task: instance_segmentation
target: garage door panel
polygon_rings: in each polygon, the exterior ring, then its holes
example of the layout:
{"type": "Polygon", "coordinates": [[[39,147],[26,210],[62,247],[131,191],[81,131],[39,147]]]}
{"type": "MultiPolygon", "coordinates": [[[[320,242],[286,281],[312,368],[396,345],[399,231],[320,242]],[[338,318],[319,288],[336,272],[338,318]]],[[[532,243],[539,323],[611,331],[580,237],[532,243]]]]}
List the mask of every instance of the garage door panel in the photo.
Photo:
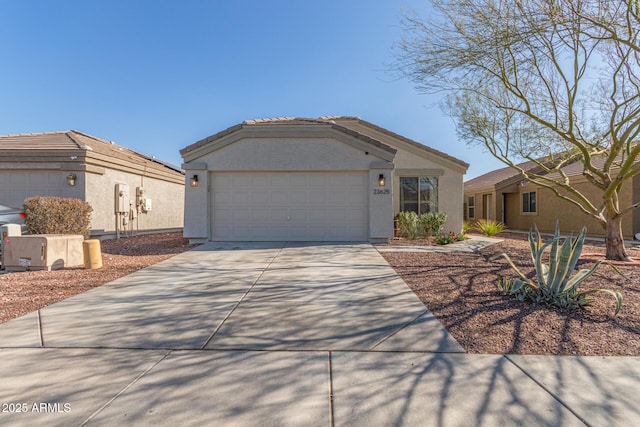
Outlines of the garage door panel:
{"type": "Polygon", "coordinates": [[[270,213],[268,210],[262,209],[254,209],[250,211],[251,219],[253,224],[259,224],[268,222],[270,217],[270,213]]]}
{"type": "Polygon", "coordinates": [[[285,205],[289,202],[288,193],[286,190],[273,190],[269,193],[270,195],[270,203],[273,204],[273,203],[281,205],[285,205]]]}
{"type": "Polygon", "coordinates": [[[248,173],[212,173],[212,240],[314,240],[355,241],[368,239],[368,200],[367,196],[368,172],[258,172],[248,173]]]}
{"type": "Polygon", "coordinates": [[[294,190],[289,193],[290,197],[290,202],[297,204],[306,204],[310,201],[310,197],[311,195],[307,189],[307,191],[299,190],[294,190]]]}
{"type": "Polygon", "coordinates": [[[233,197],[233,193],[229,191],[230,192],[223,191],[219,191],[214,193],[213,200],[215,206],[220,206],[232,202],[233,197]]]}
{"type": "Polygon", "coordinates": [[[309,178],[309,185],[310,187],[321,188],[326,188],[327,184],[327,176],[324,174],[314,174],[316,175],[311,175],[309,178]]]}
{"type": "Polygon", "coordinates": [[[287,209],[282,208],[278,209],[276,208],[273,208],[269,209],[269,222],[275,224],[285,221],[287,217],[287,213],[288,213],[287,209]]]}
{"type": "Polygon", "coordinates": [[[12,206],[21,207],[26,198],[40,196],[51,196],[58,197],[62,196],[63,185],[66,186],[66,181],[60,171],[22,170],[0,170],[0,203],[12,206]]]}

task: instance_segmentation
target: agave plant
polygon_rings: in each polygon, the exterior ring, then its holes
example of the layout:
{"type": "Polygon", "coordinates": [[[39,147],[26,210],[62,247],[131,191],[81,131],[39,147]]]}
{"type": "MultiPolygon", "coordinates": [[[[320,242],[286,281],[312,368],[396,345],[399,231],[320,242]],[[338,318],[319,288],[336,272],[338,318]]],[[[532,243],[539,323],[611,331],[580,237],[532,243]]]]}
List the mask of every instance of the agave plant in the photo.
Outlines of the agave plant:
{"type": "Polygon", "coordinates": [[[493,236],[506,230],[506,225],[498,221],[485,219],[480,219],[475,222],[474,227],[476,230],[489,237],[493,236]]]}
{"type": "Polygon", "coordinates": [[[584,227],[575,239],[571,235],[560,246],[560,237],[559,224],[556,224],[554,236],[549,242],[543,243],[538,229],[529,232],[528,238],[531,249],[531,255],[535,267],[537,283],[525,276],[516,266],[507,254],[502,254],[520,278],[512,279],[502,278],[498,283],[498,288],[505,294],[515,295],[521,302],[527,299],[540,303],[544,303],[572,309],[583,308],[587,306],[593,301],[591,295],[597,293],[607,293],[613,295],[616,300],[615,315],[620,311],[622,304],[622,297],[620,293],[607,289],[578,290],[579,285],[596,272],[602,261],[598,261],[590,269],[581,269],[572,277],[575,268],[583,248],[586,231],[584,227]],[[551,248],[547,264],[543,262],[543,254],[547,248],[551,248]]]}

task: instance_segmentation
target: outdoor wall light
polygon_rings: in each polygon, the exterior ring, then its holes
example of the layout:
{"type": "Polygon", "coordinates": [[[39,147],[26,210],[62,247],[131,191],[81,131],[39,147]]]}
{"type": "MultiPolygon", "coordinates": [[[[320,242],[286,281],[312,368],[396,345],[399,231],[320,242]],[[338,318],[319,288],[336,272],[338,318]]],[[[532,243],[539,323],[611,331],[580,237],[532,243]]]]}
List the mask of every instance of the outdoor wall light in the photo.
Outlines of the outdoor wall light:
{"type": "Polygon", "coordinates": [[[379,174],[378,180],[378,184],[380,187],[384,187],[385,185],[385,178],[384,174],[379,174]]]}
{"type": "Polygon", "coordinates": [[[193,175],[190,181],[191,188],[192,187],[198,187],[199,183],[198,176],[196,173],[195,175],[193,175]]]}
{"type": "Polygon", "coordinates": [[[76,182],[76,175],[73,173],[68,173],[70,174],[66,176],[67,184],[70,186],[75,186],[76,182]]]}

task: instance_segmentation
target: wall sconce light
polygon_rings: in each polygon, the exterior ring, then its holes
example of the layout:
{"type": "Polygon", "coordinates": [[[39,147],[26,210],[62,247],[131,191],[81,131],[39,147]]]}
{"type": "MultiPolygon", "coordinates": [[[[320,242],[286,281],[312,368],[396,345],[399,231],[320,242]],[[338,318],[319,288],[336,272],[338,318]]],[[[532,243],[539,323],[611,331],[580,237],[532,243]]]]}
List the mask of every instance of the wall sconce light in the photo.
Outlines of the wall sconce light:
{"type": "Polygon", "coordinates": [[[198,187],[199,183],[198,176],[196,173],[195,176],[194,174],[190,180],[190,183],[191,187],[198,187]]]}
{"type": "Polygon", "coordinates": [[[378,184],[380,187],[384,187],[385,185],[385,178],[384,174],[379,174],[378,180],[378,184]]]}
{"type": "Polygon", "coordinates": [[[76,182],[76,176],[74,173],[70,173],[66,176],[67,184],[70,186],[75,186],[76,182]]]}

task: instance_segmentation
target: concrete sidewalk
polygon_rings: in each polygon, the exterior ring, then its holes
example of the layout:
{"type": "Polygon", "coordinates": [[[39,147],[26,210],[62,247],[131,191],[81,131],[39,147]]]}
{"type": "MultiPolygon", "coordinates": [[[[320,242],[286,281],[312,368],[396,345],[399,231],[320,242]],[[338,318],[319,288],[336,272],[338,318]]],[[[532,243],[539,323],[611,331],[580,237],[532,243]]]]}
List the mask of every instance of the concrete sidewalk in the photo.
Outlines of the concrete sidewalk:
{"type": "Polygon", "coordinates": [[[389,425],[631,425],[640,423],[636,392],[640,389],[640,358],[467,355],[370,244],[298,244],[294,243],[216,244],[211,243],[31,314],[0,325],[0,425],[278,425],[384,426],[389,425]]]}

